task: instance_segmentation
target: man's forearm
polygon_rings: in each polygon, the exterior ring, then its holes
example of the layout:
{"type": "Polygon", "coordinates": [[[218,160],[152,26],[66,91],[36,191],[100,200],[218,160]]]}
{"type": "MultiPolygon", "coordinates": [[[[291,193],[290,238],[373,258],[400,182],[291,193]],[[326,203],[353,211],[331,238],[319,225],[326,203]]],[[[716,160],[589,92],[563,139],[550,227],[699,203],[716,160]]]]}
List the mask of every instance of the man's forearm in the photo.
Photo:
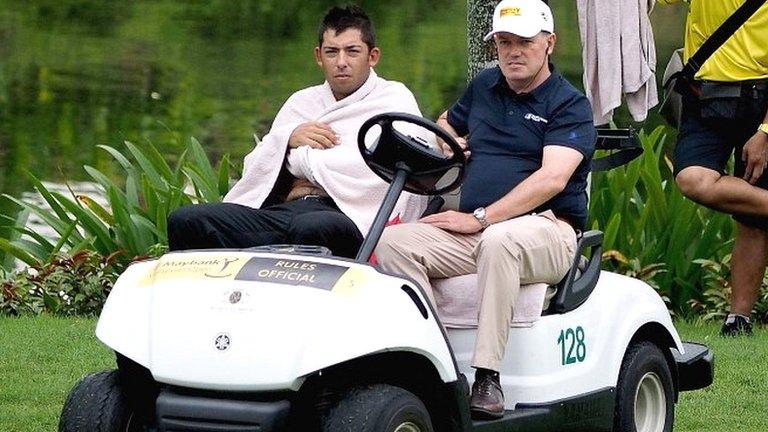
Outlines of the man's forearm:
{"type": "Polygon", "coordinates": [[[518,185],[503,197],[487,207],[486,208],[486,218],[489,223],[496,223],[529,213],[554,197],[564,189],[565,185],[561,181],[550,176],[541,170],[535,172],[518,185]]]}
{"type": "Polygon", "coordinates": [[[550,200],[565,189],[579,165],[583,160],[583,156],[578,150],[557,145],[544,146],[541,167],[500,199],[486,208],[486,217],[489,223],[495,223],[528,213],[550,200]]]}
{"type": "Polygon", "coordinates": [[[436,123],[450,134],[453,136],[457,137],[459,136],[456,130],[450,124],[447,117],[448,115],[448,111],[444,111],[438,118],[436,123]]]}

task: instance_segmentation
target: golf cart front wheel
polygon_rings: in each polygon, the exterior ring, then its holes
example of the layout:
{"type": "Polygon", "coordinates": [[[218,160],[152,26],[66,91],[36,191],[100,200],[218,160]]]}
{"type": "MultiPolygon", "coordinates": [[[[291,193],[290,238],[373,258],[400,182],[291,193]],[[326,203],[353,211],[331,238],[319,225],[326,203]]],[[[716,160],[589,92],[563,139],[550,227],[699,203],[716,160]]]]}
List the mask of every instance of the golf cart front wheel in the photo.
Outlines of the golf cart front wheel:
{"type": "Polygon", "coordinates": [[[127,405],[119,383],[118,370],[111,370],[88,375],[78,382],[68,396],[61,413],[58,432],[79,432],[83,431],[96,432],[138,432],[144,430],[143,426],[138,425],[134,418],[133,414],[127,405]]]}
{"type": "Polygon", "coordinates": [[[631,345],[624,357],[622,364],[617,387],[617,396],[614,425],[614,432],[671,432],[674,420],[674,392],[671,371],[662,351],[654,343],[644,341],[631,345]]]}
{"type": "Polygon", "coordinates": [[[329,413],[323,422],[322,432],[432,432],[433,430],[429,414],[423,403],[413,394],[401,388],[389,385],[378,384],[351,389],[345,396],[329,413]]]}

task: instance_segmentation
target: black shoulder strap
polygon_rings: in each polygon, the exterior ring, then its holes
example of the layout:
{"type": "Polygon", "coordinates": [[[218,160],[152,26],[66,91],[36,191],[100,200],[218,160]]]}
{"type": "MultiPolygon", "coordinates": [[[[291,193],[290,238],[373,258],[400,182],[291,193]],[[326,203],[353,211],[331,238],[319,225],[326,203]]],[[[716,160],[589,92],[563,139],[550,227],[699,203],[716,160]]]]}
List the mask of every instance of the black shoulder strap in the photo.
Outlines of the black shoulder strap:
{"type": "Polygon", "coordinates": [[[715,30],[691,57],[680,72],[682,76],[692,79],[707,59],[718,49],[767,1],[765,0],[746,0],[743,4],[715,30]]]}
{"type": "Polygon", "coordinates": [[[592,160],[592,171],[606,171],[627,164],[639,156],[643,153],[643,149],[636,134],[634,129],[630,127],[626,129],[597,128],[598,136],[596,147],[597,150],[616,150],[610,154],[592,160]]]}

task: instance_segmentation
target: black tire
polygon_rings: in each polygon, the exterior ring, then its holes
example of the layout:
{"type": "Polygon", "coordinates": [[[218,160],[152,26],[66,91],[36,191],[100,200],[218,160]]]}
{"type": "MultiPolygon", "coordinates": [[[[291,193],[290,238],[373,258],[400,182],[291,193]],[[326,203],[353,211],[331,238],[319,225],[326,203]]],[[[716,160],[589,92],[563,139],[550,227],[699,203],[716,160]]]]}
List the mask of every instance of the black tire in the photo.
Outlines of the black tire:
{"type": "Polygon", "coordinates": [[[389,385],[378,384],[351,389],[344,397],[328,414],[323,421],[322,432],[433,432],[430,415],[422,402],[413,394],[401,388],[389,385]]]}
{"type": "Polygon", "coordinates": [[[614,421],[614,432],[672,432],[674,420],[674,392],[672,376],[669,365],[661,349],[652,342],[644,341],[632,344],[628,349],[623,360],[618,380],[614,421]]]}
{"type": "Polygon", "coordinates": [[[119,383],[119,374],[117,370],[111,370],[88,375],[79,381],[71,391],[63,407],[59,424],[59,432],[132,432],[144,430],[134,423],[132,413],[127,405],[119,383]]]}

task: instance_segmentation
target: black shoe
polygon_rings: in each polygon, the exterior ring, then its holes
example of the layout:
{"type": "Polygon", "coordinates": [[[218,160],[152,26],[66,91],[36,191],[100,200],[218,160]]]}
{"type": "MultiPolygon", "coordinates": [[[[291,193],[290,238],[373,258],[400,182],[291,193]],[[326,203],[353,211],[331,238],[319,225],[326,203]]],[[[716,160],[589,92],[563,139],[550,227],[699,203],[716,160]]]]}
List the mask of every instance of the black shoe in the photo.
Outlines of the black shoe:
{"type": "Polygon", "coordinates": [[[751,336],[753,332],[751,323],[742,316],[736,315],[726,319],[721,329],[720,336],[726,337],[751,336]]]}
{"type": "Polygon", "coordinates": [[[477,369],[475,377],[475,381],[472,386],[472,392],[470,400],[470,411],[472,419],[497,419],[503,417],[504,413],[504,397],[500,385],[498,372],[484,369],[477,369]]]}

